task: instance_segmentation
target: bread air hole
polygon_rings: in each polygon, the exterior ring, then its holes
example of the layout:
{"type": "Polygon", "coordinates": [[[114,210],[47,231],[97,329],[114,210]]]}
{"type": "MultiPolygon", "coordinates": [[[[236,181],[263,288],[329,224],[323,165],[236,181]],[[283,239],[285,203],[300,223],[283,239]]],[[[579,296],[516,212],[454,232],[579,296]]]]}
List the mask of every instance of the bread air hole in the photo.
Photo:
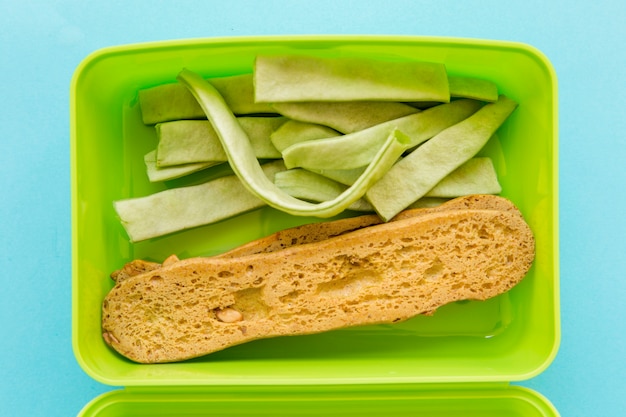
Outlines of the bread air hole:
{"type": "Polygon", "coordinates": [[[244,320],[251,321],[260,320],[268,316],[270,308],[264,301],[263,292],[264,286],[249,288],[238,291],[234,293],[234,303],[229,307],[241,313],[244,320]]]}
{"type": "Polygon", "coordinates": [[[444,273],[445,267],[442,261],[438,257],[432,262],[431,266],[424,271],[424,275],[426,280],[431,281],[435,281],[441,278],[444,273]]]}

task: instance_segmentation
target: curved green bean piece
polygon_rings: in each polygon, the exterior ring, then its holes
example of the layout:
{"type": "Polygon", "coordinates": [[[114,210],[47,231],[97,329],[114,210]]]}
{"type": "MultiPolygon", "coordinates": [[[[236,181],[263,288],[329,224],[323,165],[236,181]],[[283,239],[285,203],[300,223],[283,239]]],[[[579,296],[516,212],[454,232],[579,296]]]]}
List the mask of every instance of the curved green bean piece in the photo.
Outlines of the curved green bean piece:
{"type": "Polygon", "coordinates": [[[321,217],[330,217],[340,213],[355,201],[362,197],[369,188],[387,172],[409,145],[409,140],[405,135],[395,129],[391,134],[386,133],[387,138],[370,164],[361,177],[343,193],[335,199],[316,204],[297,199],[283,191],[264,175],[245,132],[217,90],[199,75],[184,68],[177,77],[180,82],[187,87],[198,101],[210,120],[223,146],[232,169],[247,189],[270,206],[293,215],[305,215],[321,217]]]}

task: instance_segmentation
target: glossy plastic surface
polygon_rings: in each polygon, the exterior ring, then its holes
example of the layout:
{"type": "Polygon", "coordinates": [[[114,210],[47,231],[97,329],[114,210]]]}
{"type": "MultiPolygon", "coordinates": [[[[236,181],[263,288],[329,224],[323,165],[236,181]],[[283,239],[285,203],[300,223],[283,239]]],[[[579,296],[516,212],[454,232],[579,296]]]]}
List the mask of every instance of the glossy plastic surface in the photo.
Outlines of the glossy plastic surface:
{"type": "Polygon", "coordinates": [[[86,58],[76,70],[71,87],[71,144],[72,186],[73,346],[78,362],[89,375],[106,384],[128,386],[185,385],[348,384],[501,381],[524,380],[542,371],[556,354],[560,337],[558,295],[557,91],[555,73],[546,58],[532,47],[514,43],[461,39],[377,36],[303,36],[299,37],[219,38],[131,45],[100,50],[86,58]],[[492,156],[506,197],[518,204],[538,240],[536,262],[526,279],[509,293],[485,302],[456,303],[440,309],[433,317],[419,317],[400,324],[352,328],[322,334],[255,341],[194,360],[174,364],[138,365],[120,356],[106,346],[100,335],[100,302],[112,286],[109,274],[134,257],[161,261],[173,252],[182,258],[215,254],[269,233],[316,219],[291,217],[267,208],[249,213],[227,221],[132,245],[114,213],[113,200],[144,195],[168,187],[198,181],[220,173],[220,169],[165,184],[149,184],[145,172],[142,156],[157,145],[153,128],[142,125],[137,104],[137,90],[173,81],[183,66],[209,77],[251,72],[254,56],[261,53],[297,53],[324,56],[360,56],[394,60],[425,60],[445,63],[450,74],[481,77],[495,81],[503,93],[518,101],[520,106],[481,153],[492,156]]]}
{"type": "Polygon", "coordinates": [[[228,391],[206,392],[186,389],[151,392],[138,392],[134,390],[113,391],[96,398],[81,411],[80,417],[101,417],[150,416],[154,417],[200,415],[244,417],[249,416],[392,416],[466,417],[470,416],[493,417],[557,417],[558,414],[550,402],[534,391],[517,387],[494,388],[481,390],[463,389],[436,389],[414,390],[391,385],[387,386],[347,387],[323,387],[319,389],[295,390],[290,387],[274,387],[270,390],[244,390],[240,388],[228,391]]]}

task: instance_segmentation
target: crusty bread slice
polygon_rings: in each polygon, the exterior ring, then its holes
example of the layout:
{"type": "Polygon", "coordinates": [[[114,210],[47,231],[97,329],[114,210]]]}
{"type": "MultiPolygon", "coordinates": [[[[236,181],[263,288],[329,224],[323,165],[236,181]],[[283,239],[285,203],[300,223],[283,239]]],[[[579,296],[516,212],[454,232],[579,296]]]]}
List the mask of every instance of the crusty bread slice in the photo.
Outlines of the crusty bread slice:
{"type": "Polygon", "coordinates": [[[134,361],[148,363],[179,361],[208,354],[235,345],[257,339],[283,335],[309,334],[350,326],[401,321],[457,300],[490,298],[509,290],[525,276],[534,259],[534,237],[524,219],[516,211],[460,209],[435,212],[368,227],[313,243],[298,245],[274,252],[229,258],[190,258],[127,279],[116,284],[104,300],[102,314],[103,338],[118,352],[134,361]]]}
{"type": "MultiPolygon", "coordinates": [[[[230,258],[260,253],[266,253],[287,248],[292,246],[315,242],[373,225],[383,223],[382,219],[377,214],[367,214],[354,217],[303,225],[282,230],[262,238],[250,242],[215,256],[217,257],[230,258]]],[[[516,206],[508,199],[493,195],[469,195],[452,199],[436,207],[407,209],[390,220],[393,221],[445,210],[462,209],[485,209],[511,211],[519,212],[516,206]]],[[[129,277],[152,271],[162,267],[160,263],[138,259],[126,263],[122,268],[111,273],[110,277],[115,281],[119,282],[129,277]]],[[[169,259],[176,255],[172,255],[169,259]]]]}

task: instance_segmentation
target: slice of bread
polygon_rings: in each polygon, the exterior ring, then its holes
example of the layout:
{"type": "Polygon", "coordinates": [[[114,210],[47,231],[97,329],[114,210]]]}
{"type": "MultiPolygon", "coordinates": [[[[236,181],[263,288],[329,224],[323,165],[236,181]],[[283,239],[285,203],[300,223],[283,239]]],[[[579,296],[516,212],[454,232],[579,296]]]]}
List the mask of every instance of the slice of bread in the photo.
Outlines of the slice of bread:
{"type": "Polygon", "coordinates": [[[401,321],[457,300],[490,298],[509,290],[525,276],[534,259],[534,238],[528,225],[516,210],[460,209],[443,210],[367,227],[311,243],[292,246],[278,251],[227,258],[191,258],[131,277],[117,283],[103,301],[102,322],[104,340],[118,352],[136,362],[151,363],[178,361],[200,356],[252,340],[276,336],[314,333],[350,326],[401,321]]]}

